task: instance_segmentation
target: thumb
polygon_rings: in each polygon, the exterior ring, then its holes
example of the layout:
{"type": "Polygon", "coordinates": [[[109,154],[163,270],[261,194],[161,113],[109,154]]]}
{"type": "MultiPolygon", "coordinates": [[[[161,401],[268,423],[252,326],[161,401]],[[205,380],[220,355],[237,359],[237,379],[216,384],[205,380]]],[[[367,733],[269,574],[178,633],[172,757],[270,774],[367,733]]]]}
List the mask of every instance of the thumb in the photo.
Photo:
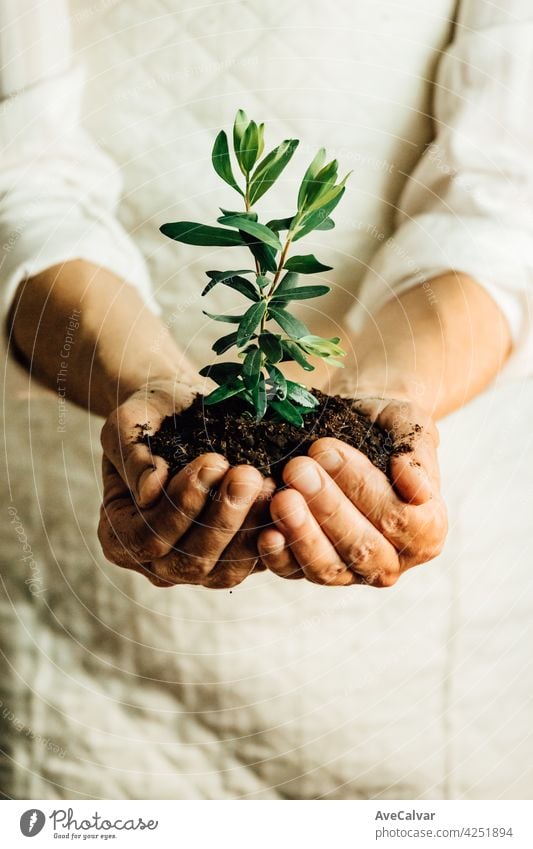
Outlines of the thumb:
{"type": "Polygon", "coordinates": [[[426,470],[422,464],[412,456],[414,452],[410,454],[400,454],[392,455],[390,461],[390,469],[393,486],[397,493],[403,501],[417,505],[425,503],[431,499],[433,492],[433,486],[426,470]]]}
{"type": "Polygon", "coordinates": [[[151,505],[160,497],[168,478],[168,465],[162,457],[152,455],[148,447],[142,443],[130,446],[124,466],[124,479],[131,491],[138,506],[143,508],[151,505]]]}
{"type": "Polygon", "coordinates": [[[438,494],[440,486],[440,478],[437,453],[439,438],[435,423],[424,411],[407,401],[395,400],[385,400],[376,407],[376,402],[370,399],[357,405],[366,412],[389,434],[393,441],[390,459],[390,470],[393,486],[402,501],[416,505],[425,503],[438,494]]]}
{"type": "Polygon", "coordinates": [[[146,403],[142,404],[142,411],[138,409],[139,403],[133,400],[128,401],[110,415],[104,424],[101,435],[101,442],[105,456],[112,464],[132,494],[138,506],[143,508],[151,505],[160,497],[168,478],[168,465],[162,457],[152,455],[147,445],[138,441],[143,434],[152,434],[156,432],[167,413],[153,408],[148,411],[146,403]]]}
{"type": "Polygon", "coordinates": [[[394,445],[390,460],[390,468],[393,484],[399,496],[406,502],[417,505],[425,503],[438,494],[440,485],[440,478],[437,453],[438,441],[438,431],[433,421],[412,408],[405,409],[405,405],[392,404],[382,414],[384,426],[388,428],[394,440],[394,445]]]}

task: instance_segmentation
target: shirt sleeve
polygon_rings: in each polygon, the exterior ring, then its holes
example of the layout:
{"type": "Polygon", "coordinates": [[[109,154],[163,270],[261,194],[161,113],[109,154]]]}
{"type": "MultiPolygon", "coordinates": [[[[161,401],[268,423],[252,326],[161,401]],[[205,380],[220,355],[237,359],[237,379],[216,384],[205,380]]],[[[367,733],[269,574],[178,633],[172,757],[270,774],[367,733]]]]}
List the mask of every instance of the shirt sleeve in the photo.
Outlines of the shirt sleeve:
{"type": "Polygon", "coordinates": [[[76,259],[83,259],[111,271],[137,289],[153,312],[159,311],[151,292],[149,277],[141,254],[115,216],[122,188],[120,175],[115,163],[95,145],[81,125],[80,110],[83,87],[83,71],[71,64],[68,12],[64,0],[50,0],[45,4],[31,0],[0,0],[0,236],[0,309],[5,317],[20,282],[52,266],[76,259]]]}
{"type": "Polygon", "coordinates": [[[533,3],[529,0],[464,0],[460,3],[454,40],[440,61],[435,88],[434,116],[437,134],[407,182],[399,203],[396,232],[380,249],[363,281],[358,310],[354,310],[350,322],[355,327],[363,321],[365,312],[375,313],[386,302],[414,286],[425,285],[431,298],[429,279],[450,270],[466,273],[489,291],[509,323],[514,350],[505,371],[519,377],[533,373],[533,122],[531,118],[531,92],[533,88],[533,3]]]}

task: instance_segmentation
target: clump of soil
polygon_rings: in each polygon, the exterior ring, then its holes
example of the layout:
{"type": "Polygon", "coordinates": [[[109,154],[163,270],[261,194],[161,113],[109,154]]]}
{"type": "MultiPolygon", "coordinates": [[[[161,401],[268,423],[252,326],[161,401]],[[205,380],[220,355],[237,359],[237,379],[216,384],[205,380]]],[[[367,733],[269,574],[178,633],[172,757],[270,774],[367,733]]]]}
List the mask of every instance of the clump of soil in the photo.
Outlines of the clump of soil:
{"type": "MultiPolygon", "coordinates": [[[[252,464],[266,476],[272,475],[278,484],[282,483],[282,468],[292,456],[305,455],[313,442],[322,437],[336,437],[363,452],[377,468],[388,474],[394,442],[390,434],[371,422],[369,418],[356,409],[352,401],[336,396],[330,396],[315,390],[314,394],[320,404],[311,415],[305,417],[305,426],[300,428],[283,421],[263,420],[257,423],[246,414],[246,407],[240,400],[232,398],[213,406],[204,406],[202,395],[197,395],[191,406],[179,415],[167,417],[156,434],[149,435],[143,429],[139,440],[147,444],[153,454],[161,456],[168,462],[171,475],[180,470],[201,453],[214,452],[224,455],[231,465],[252,464]]],[[[394,453],[398,453],[398,446],[394,446],[394,453]]]]}

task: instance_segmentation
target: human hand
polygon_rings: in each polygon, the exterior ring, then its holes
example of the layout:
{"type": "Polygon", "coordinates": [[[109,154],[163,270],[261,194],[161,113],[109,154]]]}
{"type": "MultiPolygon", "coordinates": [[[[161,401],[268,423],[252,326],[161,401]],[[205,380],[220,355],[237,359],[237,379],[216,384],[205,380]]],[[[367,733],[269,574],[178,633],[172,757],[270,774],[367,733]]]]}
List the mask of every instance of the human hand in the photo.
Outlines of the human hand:
{"type": "Polygon", "coordinates": [[[168,481],[168,465],[162,458],[153,456],[146,445],[138,442],[140,424],[155,433],[166,416],[184,410],[192,401],[197,388],[169,381],[152,384],[133,394],[109,416],[102,431],[104,492],[98,534],[105,556],[113,563],[145,575],[154,585],[164,587],[186,583],[198,584],[213,588],[233,587],[259,567],[256,538],[260,530],[270,523],[268,503],[274,488],[273,480],[263,478],[259,471],[250,466],[230,467],[224,457],[213,453],[201,455],[168,481]]]}
{"type": "Polygon", "coordinates": [[[396,447],[409,442],[411,451],[391,456],[390,470],[393,483],[360,452],[337,439],[321,438],[313,444],[306,457],[297,457],[287,463],[282,474],[287,488],[276,493],[271,502],[271,514],[275,527],[263,530],[257,540],[262,563],[282,578],[305,578],[315,583],[333,586],[367,584],[378,587],[391,587],[407,569],[436,557],[442,549],[447,531],[446,509],[440,492],[437,456],[438,432],[430,417],[408,401],[365,397],[356,400],[357,406],[391,434],[396,447]]]}

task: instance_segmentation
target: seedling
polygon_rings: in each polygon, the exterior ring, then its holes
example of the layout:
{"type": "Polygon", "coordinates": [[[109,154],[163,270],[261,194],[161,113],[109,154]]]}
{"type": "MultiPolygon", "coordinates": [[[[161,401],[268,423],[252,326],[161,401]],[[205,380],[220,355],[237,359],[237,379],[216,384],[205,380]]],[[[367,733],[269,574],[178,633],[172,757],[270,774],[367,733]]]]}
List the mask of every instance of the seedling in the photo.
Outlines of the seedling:
{"type": "Polygon", "coordinates": [[[294,361],[306,372],[315,370],[308,357],[320,357],[332,366],[343,367],[338,358],[345,355],[338,338],[326,339],[312,334],[302,321],[290,312],[290,303],[324,296],[330,287],[299,282],[301,274],[307,276],[332,270],[310,254],[289,256],[291,246],[314,230],[331,230],[334,226],[331,214],[343,196],[348,175],[338,182],[338,164],[336,160],[326,163],[325,149],[320,149],[307,169],[299,188],[295,213],[291,216],[260,223],[254,204],[273,186],[289,163],[299,143],[296,139],[285,140],[264,157],[264,125],[248,119],[244,111],[238,110],[233,127],[233,152],[242,177],[240,185],[235,177],[226,132],[221,130],[214,141],[212,163],[217,174],[240,195],[244,208],[241,212],[222,209],[217,227],[186,221],[163,224],[160,230],[163,234],[178,242],[202,246],[246,247],[252,255],[254,268],[222,271],[216,270],[207,271],[208,282],[201,294],[206,295],[219,284],[237,291],[252,303],[241,315],[204,313],[211,319],[236,326],[235,330],[215,341],[213,349],[218,356],[236,348],[238,362],[217,362],[201,369],[200,374],[211,378],[219,385],[204,400],[205,405],[215,405],[233,396],[242,399],[250,417],[258,421],[266,417],[285,421],[302,428],[305,416],[313,412],[320,402],[303,384],[286,379],[280,368],[281,363],[294,361]]]}

